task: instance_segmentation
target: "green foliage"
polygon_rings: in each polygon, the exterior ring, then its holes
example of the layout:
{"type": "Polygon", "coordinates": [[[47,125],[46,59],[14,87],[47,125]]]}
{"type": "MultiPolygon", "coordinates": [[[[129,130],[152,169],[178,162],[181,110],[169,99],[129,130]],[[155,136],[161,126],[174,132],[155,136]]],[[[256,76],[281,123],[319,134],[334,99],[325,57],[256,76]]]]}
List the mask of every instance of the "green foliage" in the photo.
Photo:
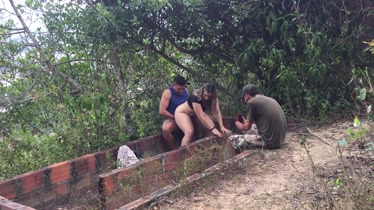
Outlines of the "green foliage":
{"type": "Polygon", "coordinates": [[[371,153],[362,146],[364,142],[371,141],[374,139],[371,131],[374,128],[370,125],[366,128],[363,127],[357,117],[353,121],[354,128],[347,129],[351,141],[340,144],[338,150],[340,154],[337,164],[338,168],[334,169],[332,176],[326,176],[324,171],[324,166],[318,165],[314,162],[309,149],[304,143],[303,146],[308,154],[316,181],[314,183],[317,189],[321,189],[321,191],[324,196],[323,202],[329,206],[329,208],[344,209],[369,209],[374,204],[373,195],[374,190],[373,179],[373,175],[369,168],[372,168],[370,155],[371,153]],[[343,147],[348,149],[349,153],[347,154],[343,151],[343,147]],[[352,147],[354,151],[360,151],[351,153],[352,147]]]}
{"type": "Polygon", "coordinates": [[[30,37],[17,27],[14,19],[2,18],[0,24],[0,80],[10,82],[12,87],[0,85],[0,107],[9,110],[0,114],[2,139],[8,143],[16,133],[24,134],[31,132],[35,139],[48,139],[53,132],[69,158],[121,144],[128,140],[160,132],[162,119],[158,114],[158,103],[163,90],[169,86],[173,77],[177,74],[185,75],[190,81],[189,92],[206,82],[214,82],[217,86],[223,116],[233,116],[238,112],[245,113],[245,106],[239,102],[241,87],[249,82],[259,85],[263,93],[276,99],[289,117],[311,117],[317,119],[329,119],[334,116],[347,114],[351,107],[349,93],[353,88],[349,82],[352,78],[358,91],[354,98],[360,106],[364,105],[368,114],[372,116],[371,64],[373,57],[367,56],[363,50],[362,40],[369,40],[374,32],[371,10],[373,4],[368,1],[308,1],[296,2],[291,0],[279,1],[233,1],[229,0],[215,1],[187,0],[137,1],[96,1],[83,6],[81,1],[58,2],[35,0],[17,6],[23,17],[34,15],[43,21],[43,27],[32,31],[55,70],[51,71],[34,46],[29,43],[30,37]],[[71,82],[56,73],[62,73],[83,87],[84,91],[77,90],[71,82]]]}
{"type": "MultiPolygon", "coordinates": [[[[281,102],[287,113],[296,116],[306,115],[316,117],[330,117],[332,111],[344,111],[350,106],[347,95],[350,67],[359,61],[362,66],[362,61],[354,52],[361,49],[356,39],[352,39],[349,34],[352,29],[346,26],[361,25],[366,28],[370,28],[370,21],[359,21],[346,15],[344,20],[337,21],[336,13],[354,13],[360,20],[367,20],[361,12],[361,4],[351,4],[340,5],[345,9],[337,11],[336,5],[341,1],[324,2],[306,1],[301,4],[297,4],[293,1],[274,2],[254,1],[244,1],[240,2],[227,0],[216,2],[195,1],[194,3],[182,1],[157,1],[157,5],[152,1],[147,3],[138,1],[135,5],[131,4],[124,4],[120,7],[113,2],[103,1],[107,8],[116,16],[115,33],[120,37],[139,42],[142,46],[183,66],[187,73],[195,77],[199,75],[201,80],[207,80],[212,79],[223,86],[231,93],[230,98],[247,82],[253,81],[261,85],[264,92],[281,102]],[[175,50],[182,52],[191,58],[191,62],[187,64],[176,57],[170,56],[175,50]],[[227,85],[226,80],[234,83],[231,87],[227,85]],[[319,101],[324,101],[321,107],[319,101]]],[[[364,37],[367,31],[357,30],[360,37],[364,37]]]]}
{"type": "Polygon", "coordinates": [[[370,131],[368,128],[359,127],[358,129],[350,128],[347,129],[347,133],[349,133],[349,136],[350,140],[359,140],[363,137],[367,135],[366,134],[370,131]]]}
{"type": "Polygon", "coordinates": [[[356,86],[351,93],[351,98],[354,100],[356,104],[356,109],[361,110],[363,106],[368,119],[374,120],[374,116],[372,108],[372,104],[374,103],[374,90],[371,81],[373,76],[369,73],[369,68],[365,68],[365,70],[358,69],[354,69],[353,72],[353,79],[351,80],[355,81],[356,86]]]}
{"type": "Polygon", "coordinates": [[[0,180],[6,178],[7,178],[43,167],[54,163],[63,161],[72,157],[76,154],[70,154],[65,145],[66,144],[55,132],[48,135],[38,136],[29,131],[25,131],[14,129],[9,135],[0,142],[0,180]]]}
{"type": "Polygon", "coordinates": [[[367,49],[366,47],[365,51],[369,51],[373,53],[371,54],[374,54],[374,40],[370,41],[372,42],[365,42],[365,41],[362,43],[367,44],[367,49]]]}
{"type": "Polygon", "coordinates": [[[330,182],[332,185],[338,188],[338,187],[342,187],[343,185],[342,181],[340,177],[338,177],[334,182],[330,182]]]}

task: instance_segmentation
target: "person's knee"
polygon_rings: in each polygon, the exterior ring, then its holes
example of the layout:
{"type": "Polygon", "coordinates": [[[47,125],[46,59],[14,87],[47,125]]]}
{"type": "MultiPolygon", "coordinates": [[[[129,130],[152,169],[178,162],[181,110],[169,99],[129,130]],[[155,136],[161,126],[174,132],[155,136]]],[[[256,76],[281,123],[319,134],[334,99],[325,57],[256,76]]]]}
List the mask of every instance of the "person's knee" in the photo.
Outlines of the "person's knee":
{"type": "Polygon", "coordinates": [[[171,122],[165,122],[162,127],[163,134],[164,133],[170,133],[174,130],[176,126],[175,127],[175,123],[171,122]]]}
{"type": "Polygon", "coordinates": [[[184,131],[184,135],[187,137],[193,137],[194,133],[194,130],[191,129],[187,131],[184,131]]]}
{"type": "Polygon", "coordinates": [[[171,127],[169,126],[163,126],[162,128],[162,132],[165,133],[171,133],[171,127]]]}
{"type": "Polygon", "coordinates": [[[192,131],[187,131],[189,132],[184,132],[184,136],[181,143],[181,146],[184,146],[190,143],[193,139],[194,132],[192,131]]]}

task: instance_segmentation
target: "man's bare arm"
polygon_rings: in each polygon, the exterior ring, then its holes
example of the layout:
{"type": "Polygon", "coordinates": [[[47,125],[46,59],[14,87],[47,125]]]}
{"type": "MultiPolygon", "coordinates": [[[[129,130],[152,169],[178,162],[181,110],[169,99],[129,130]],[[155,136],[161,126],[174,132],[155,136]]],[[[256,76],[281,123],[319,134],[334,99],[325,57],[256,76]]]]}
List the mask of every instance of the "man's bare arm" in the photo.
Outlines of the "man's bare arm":
{"type": "Polygon", "coordinates": [[[171,93],[169,89],[165,89],[163,92],[160,102],[159,110],[159,114],[165,118],[174,119],[174,116],[166,110],[169,104],[171,97],[171,93]]]}
{"type": "Polygon", "coordinates": [[[252,123],[250,120],[249,120],[243,117],[243,123],[242,123],[238,121],[235,122],[236,127],[240,130],[245,130],[243,131],[250,130],[252,126],[253,121],[252,123]]]}

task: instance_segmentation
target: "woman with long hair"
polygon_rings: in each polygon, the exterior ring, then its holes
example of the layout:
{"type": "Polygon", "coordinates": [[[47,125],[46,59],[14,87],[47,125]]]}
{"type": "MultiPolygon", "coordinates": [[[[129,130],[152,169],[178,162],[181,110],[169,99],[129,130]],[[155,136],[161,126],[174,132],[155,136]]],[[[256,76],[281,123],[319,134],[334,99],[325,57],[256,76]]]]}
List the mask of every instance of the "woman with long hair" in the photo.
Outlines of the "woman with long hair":
{"type": "MultiPolygon", "coordinates": [[[[222,133],[229,133],[231,130],[226,129],[223,124],[222,115],[220,109],[215,86],[210,83],[208,83],[196,90],[189,97],[187,101],[182,104],[178,106],[175,112],[175,119],[176,123],[180,129],[184,132],[184,136],[181,143],[181,146],[184,146],[190,143],[194,135],[195,135],[195,130],[197,130],[198,125],[202,126],[207,129],[215,135],[222,138],[222,133]],[[220,128],[216,128],[215,122],[217,122],[220,128]]],[[[197,132],[198,136],[201,133],[197,132]]]]}

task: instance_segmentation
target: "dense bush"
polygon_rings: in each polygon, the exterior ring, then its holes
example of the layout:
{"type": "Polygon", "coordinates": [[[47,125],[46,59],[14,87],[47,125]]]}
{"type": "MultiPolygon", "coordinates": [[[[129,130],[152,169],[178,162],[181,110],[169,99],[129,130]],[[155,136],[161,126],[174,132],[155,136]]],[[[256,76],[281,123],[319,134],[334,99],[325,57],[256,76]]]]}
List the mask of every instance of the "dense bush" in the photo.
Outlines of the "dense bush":
{"type": "MultiPolygon", "coordinates": [[[[250,82],[258,85],[263,93],[279,101],[288,117],[330,120],[340,116],[349,115],[353,105],[351,92],[354,88],[367,89],[366,75],[371,78],[373,67],[373,57],[362,51],[367,47],[361,41],[368,41],[374,33],[373,3],[367,0],[357,1],[332,0],[328,1],[296,1],[292,0],[276,1],[229,1],[184,1],[180,0],[160,1],[110,1],[102,0],[83,5],[82,1],[71,1],[64,3],[56,3],[52,1],[28,1],[13,8],[21,14],[18,18],[25,18],[37,11],[43,11],[39,17],[44,26],[31,32],[27,25],[18,26],[13,19],[2,18],[0,24],[0,80],[10,82],[11,86],[0,85],[0,108],[6,108],[8,112],[0,113],[0,128],[1,134],[0,167],[4,173],[0,177],[6,178],[65,159],[69,159],[109,147],[121,145],[125,142],[160,132],[162,119],[158,114],[158,104],[163,90],[169,86],[174,75],[181,74],[190,80],[190,92],[204,83],[212,82],[217,85],[223,116],[234,116],[237,112],[245,113],[245,107],[240,101],[240,91],[243,85],[250,82]],[[39,154],[44,154],[44,160],[39,162],[39,154]],[[18,169],[13,172],[8,166],[18,169]],[[43,148],[43,153],[39,152],[38,147],[43,148]]],[[[0,10],[0,15],[6,17],[6,10],[0,10]]]]}

